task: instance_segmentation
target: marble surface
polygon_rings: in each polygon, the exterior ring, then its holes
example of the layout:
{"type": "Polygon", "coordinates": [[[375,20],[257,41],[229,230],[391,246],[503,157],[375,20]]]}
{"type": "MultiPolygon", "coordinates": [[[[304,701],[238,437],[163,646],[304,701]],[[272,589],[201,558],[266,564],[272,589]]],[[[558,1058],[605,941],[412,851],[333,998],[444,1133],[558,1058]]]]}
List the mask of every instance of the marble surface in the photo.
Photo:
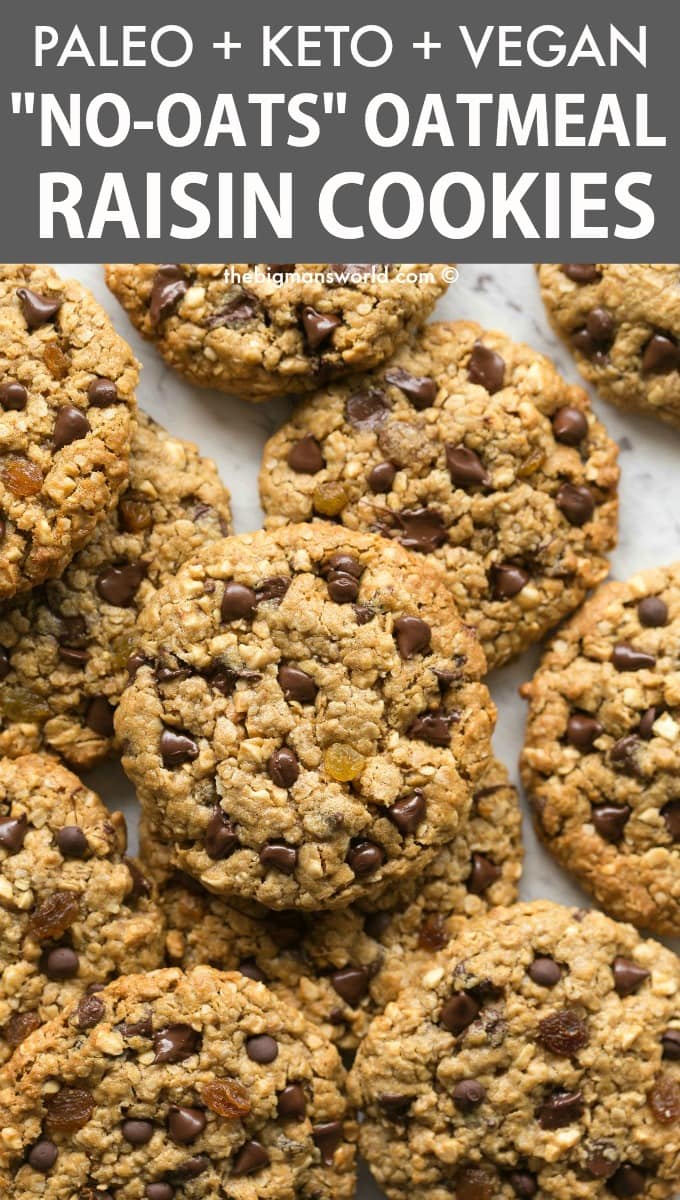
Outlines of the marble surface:
{"type": "MultiPolygon", "coordinates": [[[[246,532],[261,525],[257,478],[261,450],[267,437],[286,416],[289,406],[285,400],[259,406],[195,388],[166,368],[151,346],[138,337],[105,285],[101,265],[55,264],[60,272],[74,275],[90,287],[110,313],[119,331],[131,341],[144,367],[138,396],[141,406],[176,434],[195,440],[203,452],[213,457],[231,490],[236,532],[246,532]]],[[[612,560],[612,575],[622,579],[638,570],[680,557],[680,477],[678,473],[680,434],[648,418],[625,415],[593,395],[594,406],[620,447],[622,469],[620,539],[612,560]]],[[[461,265],[459,278],[437,308],[436,317],[475,319],[488,328],[496,327],[552,356],[569,379],[580,380],[571,358],[552,333],[543,310],[533,268],[525,265],[461,265]]],[[[524,722],[524,704],[517,695],[519,685],[532,674],[537,658],[535,651],[490,676],[490,686],[499,711],[494,748],[516,779],[524,722]]],[[[527,818],[524,824],[526,858],[521,892],[524,899],[547,897],[559,901],[588,903],[587,899],[537,843],[527,818]]],[[[136,805],[131,788],[116,763],[107,765],[91,773],[87,781],[99,791],[109,806],[122,808],[127,814],[133,846],[136,839],[136,805]]],[[[378,1200],[381,1196],[364,1171],[358,1200],[378,1200]]]]}

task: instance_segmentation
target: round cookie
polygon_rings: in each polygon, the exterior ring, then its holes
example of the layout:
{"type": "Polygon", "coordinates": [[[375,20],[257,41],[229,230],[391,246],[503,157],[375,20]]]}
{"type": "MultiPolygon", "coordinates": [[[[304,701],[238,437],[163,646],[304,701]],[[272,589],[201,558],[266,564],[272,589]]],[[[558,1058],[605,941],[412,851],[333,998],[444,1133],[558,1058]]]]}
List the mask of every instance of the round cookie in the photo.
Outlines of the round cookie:
{"type": "Polygon", "coordinates": [[[540,264],[538,272],[543,299],[552,325],[572,349],[581,373],[608,400],[622,408],[650,413],[671,424],[680,425],[680,264],[540,264]]]}
{"type": "Polygon", "coordinates": [[[106,270],[107,284],[125,308],[135,326],[154,343],[168,363],[196,383],[259,401],[284,393],[301,392],[317,387],[322,379],[370,369],[388,358],[410,333],[423,323],[448,285],[443,264],[240,264],[109,264],[106,270]]]}
{"type": "Polygon", "coordinates": [[[16,1054],[0,1087],[0,1181],[9,1200],[40,1194],[48,1200],[75,1197],[130,1200],[214,1199],[269,1200],[349,1200],[354,1194],[354,1126],[343,1093],[344,1073],[337,1051],[302,1014],[277,1000],[267,988],[244,977],[200,966],[189,973],[168,969],[121,979],[75,1005],[36,1034],[16,1054]]]}
{"type": "Polygon", "coordinates": [[[627,582],[605,584],[553,639],[533,679],[521,689],[530,704],[522,764],[523,781],[533,806],[537,828],[548,848],[589,890],[610,914],[661,933],[680,934],[680,670],[678,666],[678,640],[680,636],[680,565],[641,572],[627,582]]]}
{"type": "Polygon", "coordinates": [[[566,383],[547,358],[497,332],[486,332],[472,322],[434,323],[396,355],[387,367],[361,378],[329,386],[299,405],[289,422],[266,443],[259,482],[268,528],[323,517],[341,521],[346,528],[377,531],[443,566],[455,601],[464,620],[476,628],[491,667],[500,665],[533,643],[581,603],[587,590],[607,576],[607,556],[616,541],[618,471],[615,446],[592,412],[584,390],[566,383]]]}
{"type": "Polygon", "coordinates": [[[57,576],[92,535],[99,520],[115,502],[126,480],[139,367],[128,345],[118,336],[104,311],[89,292],[74,280],[63,281],[50,267],[25,264],[1,264],[0,279],[0,600],[57,576]]]}
{"type": "Polygon", "coordinates": [[[680,962],[670,951],[597,913],[564,908],[545,900],[496,910],[468,925],[415,987],[407,989],[373,1023],[358,1052],[350,1080],[350,1097],[365,1113],[359,1145],[389,1200],[513,1200],[517,1197],[548,1197],[552,1200],[609,1200],[613,1197],[643,1197],[654,1200],[671,1197],[680,1178],[680,962]]]}
{"type": "Polygon", "coordinates": [[[330,526],[304,526],[232,538],[205,548],[144,609],[139,620],[139,666],[119,705],[115,728],[124,748],[123,763],[150,821],[174,847],[174,862],[216,893],[258,901],[271,908],[337,908],[422,872],[441,846],[455,838],[469,811],[472,790],[489,761],[494,711],[487,689],[479,682],[485,659],[473,634],[460,621],[440,576],[395,544],[330,526]]]}
{"type": "Polygon", "coordinates": [[[12,760],[0,758],[0,1062],[4,1061],[29,1034],[62,1011],[64,1004],[126,972],[161,966],[164,937],[163,922],[151,888],[135,860],[125,858],[126,832],[123,815],[109,812],[96,795],[53,759],[38,754],[12,760]]]}
{"type": "Polygon", "coordinates": [[[138,611],[160,585],[175,575],[180,565],[210,540],[220,539],[231,530],[229,495],[211,461],[200,457],[195,446],[172,436],[141,412],[132,443],[129,486],[112,512],[100,523],[91,541],[77,555],[60,579],[52,581],[0,609],[0,752],[13,756],[42,748],[55,752],[80,769],[87,769],[106,756],[113,746],[113,713],[126,682],[138,611]]]}
{"type": "Polygon", "coordinates": [[[475,792],[470,819],[459,836],[439,853],[421,878],[399,885],[380,901],[389,907],[365,912],[356,904],[334,913],[242,912],[180,872],[173,872],[169,849],[142,826],[141,851],[144,867],[158,883],[159,899],[167,925],[166,954],[168,963],[187,969],[202,962],[223,970],[238,970],[265,983],[323,1026],[324,1033],[348,1052],[355,1050],[371,1019],[410,981],[427,969],[434,953],[442,949],[469,919],[499,904],[511,904],[516,898],[521,868],[520,813],[516,790],[509,784],[506,769],[494,761],[475,792]]]}

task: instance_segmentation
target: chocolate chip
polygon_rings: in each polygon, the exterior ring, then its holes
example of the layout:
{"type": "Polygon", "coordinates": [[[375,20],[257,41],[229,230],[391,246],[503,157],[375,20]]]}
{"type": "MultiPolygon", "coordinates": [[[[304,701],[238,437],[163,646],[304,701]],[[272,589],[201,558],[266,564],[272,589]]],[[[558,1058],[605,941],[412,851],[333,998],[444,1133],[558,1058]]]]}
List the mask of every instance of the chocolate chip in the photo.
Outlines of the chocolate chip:
{"type": "Polygon", "coordinates": [[[671,1061],[676,1061],[680,1060],[680,1029],[668,1029],[662,1036],[661,1041],[663,1059],[671,1061]]]}
{"type": "Polygon", "coordinates": [[[474,1021],[480,1013],[480,1006],[473,997],[464,992],[454,994],[446,1003],[441,1010],[439,1021],[451,1034],[458,1036],[466,1030],[474,1021]]]}
{"type": "Polygon", "coordinates": [[[11,669],[11,665],[9,655],[3,647],[0,647],[0,680],[6,678],[11,669]]]}
{"type": "Polygon", "coordinates": [[[581,285],[598,281],[602,278],[601,273],[596,264],[561,264],[561,270],[570,280],[581,285]]]}
{"type": "Polygon", "coordinates": [[[58,847],[64,857],[71,858],[82,859],[88,851],[88,844],[87,839],[82,829],[78,825],[66,826],[56,832],[55,839],[58,847]]]}
{"type": "Polygon", "coordinates": [[[385,420],[392,406],[388,396],[376,387],[353,394],[345,402],[345,416],[347,421],[354,426],[360,428],[373,428],[385,420]]]}
{"type": "Polygon", "coordinates": [[[385,854],[382,848],[369,840],[359,840],[353,843],[347,856],[347,863],[356,876],[362,878],[373,874],[382,867],[385,861],[385,854]]]}
{"type": "Polygon", "coordinates": [[[176,1023],[168,1026],[154,1033],[153,1042],[155,1055],[154,1063],[181,1063],[198,1052],[201,1042],[201,1035],[189,1025],[182,1023],[176,1023]]]}
{"type": "Polygon", "coordinates": [[[275,1039],[268,1035],[264,1034],[250,1037],[246,1041],[245,1046],[248,1057],[253,1061],[261,1065],[268,1064],[276,1060],[279,1052],[278,1045],[275,1039]]]}
{"type": "Polygon", "coordinates": [[[111,380],[107,378],[94,378],[88,386],[88,398],[92,406],[96,408],[102,408],[110,406],[117,403],[119,399],[118,390],[116,384],[111,380]]]}
{"type": "Polygon", "coordinates": [[[0,847],[6,850],[11,854],[15,854],[22,849],[28,828],[27,816],[24,814],[17,818],[6,818],[0,819],[0,847]]]}
{"type": "Polygon", "coordinates": [[[46,1175],[54,1165],[58,1156],[58,1148],[51,1140],[43,1139],[32,1146],[27,1155],[27,1160],[32,1169],[46,1175]]]}
{"type": "Polygon", "coordinates": [[[664,600],[658,596],[648,596],[641,599],[638,603],[637,607],[638,617],[642,625],[646,627],[656,627],[665,626],[668,621],[668,607],[664,600]]]}
{"type": "Polygon", "coordinates": [[[422,410],[433,405],[436,399],[438,389],[435,380],[429,377],[415,377],[400,367],[386,371],[385,378],[387,382],[399,388],[413,404],[417,410],[422,410]]]}
{"type": "Polygon", "coordinates": [[[156,1181],[146,1185],[145,1192],[146,1200],[173,1200],[174,1194],[174,1188],[167,1181],[156,1181]]]}
{"type": "Polygon", "coordinates": [[[221,617],[224,622],[244,619],[250,616],[257,606],[257,596],[254,590],[247,586],[233,581],[225,584],[221,606],[221,617]]]}
{"type": "Polygon", "coordinates": [[[172,1140],[179,1144],[189,1144],[197,1138],[206,1126],[206,1118],[203,1110],[192,1107],[178,1107],[170,1110],[168,1121],[168,1131],[172,1140]]]}
{"type": "Polygon", "coordinates": [[[211,1167],[211,1160],[205,1155],[195,1155],[180,1164],[172,1170],[169,1176],[179,1184],[198,1177],[211,1167]]]}
{"type": "Polygon", "coordinates": [[[471,870],[466,882],[467,890],[474,895],[480,895],[493,883],[500,878],[502,873],[501,869],[482,854],[475,852],[471,858],[471,870]]]}
{"type": "Polygon", "coordinates": [[[342,323],[342,318],[333,314],[322,313],[310,306],[305,306],[301,312],[302,323],[308,345],[312,351],[316,350],[325,343],[342,323]]]}
{"type": "Polygon", "coordinates": [[[26,389],[22,384],[12,381],[8,381],[0,385],[0,406],[6,411],[24,411],[28,400],[28,393],[26,389]]]}
{"type": "Polygon", "coordinates": [[[368,992],[369,980],[369,972],[362,968],[348,967],[335,972],[331,977],[331,982],[334,989],[350,1007],[357,1007],[368,992]]]}
{"type": "Polygon", "coordinates": [[[595,741],[603,733],[603,727],[594,717],[583,713],[573,713],[569,718],[567,725],[567,740],[573,746],[584,752],[590,751],[595,741]]]}
{"type": "Polygon", "coordinates": [[[26,288],[19,288],[16,293],[20,301],[23,314],[29,329],[33,330],[52,320],[59,311],[62,305],[62,299],[43,295],[26,288]]]}
{"type": "Polygon", "coordinates": [[[592,812],[593,825],[602,838],[612,843],[616,843],[621,840],[626,825],[631,815],[631,810],[629,806],[617,806],[605,804],[593,807],[592,812]]]}
{"type": "Polygon", "coordinates": [[[467,1166],[458,1171],[455,1180],[455,1200],[493,1200],[494,1194],[494,1179],[491,1172],[482,1167],[467,1166]]]}
{"type": "Polygon", "coordinates": [[[553,1013],[541,1020],[537,1028],[536,1040],[548,1051],[558,1056],[571,1057],[588,1044],[588,1029],[585,1021],[576,1011],[565,1009],[553,1013]]]}
{"type": "Polygon", "coordinates": [[[350,603],[357,598],[359,591],[359,581],[364,569],[363,564],[351,555],[339,553],[332,556],[323,566],[322,572],[326,578],[329,596],[335,603],[350,603]]]}
{"type": "Polygon", "coordinates": [[[293,1120],[300,1121],[304,1120],[306,1113],[306,1097],[303,1087],[298,1084],[290,1084],[278,1095],[277,1102],[278,1116],[284,1120],[293,1120]]]}
{"type": "Polygon", "coordinates": [[[497,393],[504,385],[505,369],[505,362],[501,355],[486,346],[479,339],[475,344],[468,364],[468,377],[471,382],[482,386],[491,394],[497,393]]]}
{"type": "Polygon", "coordinates": [[[642,371],[655,372],[666,374],[680,369],[680,347],[674,338],[658,333],[653,335],[644,350],[642,358],[642,371]]]}
{"type": "Polygon", "coordinates": [[[182,267],[178,264],[162,264],[153,278],[149,310],[149,318],[151,326],[156,326],[165,318],[171,314],[188,289],[188,280],[182,267]]]}
{"type": "Polygon", "coordinates": [[[612,313],[604,307],[598,306],[589,313],[586,322],[587,335],[597,347],[609,347],[614,339],[615,331],[615,322],[612,313]]]}
{"type": "Polygon", "coordinates": [[[79,668],[84,667],[89,660],[89,654],[87,650],[78,649],[66,646],[59,645],[58,650],[58,654],[60,659],[69,665],[79,668]]]}
{"type": "Polygon", "coordinates": [[[357,624],[361,626],[371,622],[374,618],[376,614],[375,609],[369,605],[353,605],[356,618],[357,624]]]}
{"type": "Polygon", "coordinates": [[[631,961],[621,956],[617,956],[612,965],[615,989],[619,996],[626,997],[637,992],[650,976],[650,972],[631,961]]]}
{"type": "Polygon", "coordinates": [[[387,493],[391,490],[396,474],[396,467],[390,462],[384,461],[373,467],[367,478],[369,486],[374,493],[379,494],[387,493]]]}
{"type": "Polygon", "coordinates": [[[637,671],[647,668],[652,669],[656,664],[656,659],[654,655],[645,652],[625,643],[618,643],[613,650],[611,660],[617,671],[637,671]]]}
{"type": "Polygon", "coordinates": [[[258,1171],[269,1164],[270,1160],[268,1152],[258,1141],[250,1140],[243,1145],[235,1157],[232,1167],[232,1176],[237,1177],[248,1175],[258,1171]]]}
{"type": "Polygon", "coordinates": [[[299,761],[294,751],[287,747],[281,747],[272,753],[268,760],[267,767],[268,773],[272,781],[276,786],[287,789],[293,786],[299,776],[299,761]]]}
{"type": "Polygon", "coordinates": [[[53,449],[56,451],[72,443],[85,437],[91,430],[90,424],[84,413],[74,405],[68,404],[59,408],[56,416],[53,433],[53,449]]]}
{"type": "Polygon", "coordinates": [[[407,660],[430,649],[431,641],[431,629],[428,623],[419,618],[411,616],[403,616],[394,621],[393,628],[401,658],[407,660]]]}
{"type": "Polygon", "coordinates": [[[115,1027],[125,1039],[138,1038],[151,1038],[153,1033],[152,1022],[150,1016],[141,1019],[135,1022],[123,1022],[115,1027]]]}
{"type": "Polygon", "coordinates": [[[302,438],[294,443],[287,454],[287,463],[294,472],[305,474],[315,474],[322,470],[325,465],[325,461],[318,440],[311,435],[302,438]]]}
{"type": "Polygon", "coordinates": [[[530,578],[529,574],[522,568],[513,564],[508,563],[495,565],[491,569],[491,580],[493,596],[498,600],[508,600],[520,593],[529,582],[530,578]]]}
{"type": "Polygon", "coordinates": [[[332,1165],[335,1152],[343,1139],[344,1132],[342,1122],[334,1121],[316,1125],[312,1127],[312,1135],[315,1144],[320,1151],[323,1163],[328,1166],[332,1165]]]}
{"type": "Polygon", "coordinates": [[[556,494],[556,504],[571,525],[580,527],[586,523],[592,518],[595,508],[595,501],[592,493],[588,487],[580,485],[576,486],[569,483],[563,483],[556,494]]]}
{"type": "Polygon", "coordinates": [[[254,959],[242,959],[238,966],[238,971],[245,977],[257,982],[265,983],[267,980],[265,973],[260,969],[254,959]]]}
{"type": "Polygon", "coordinates": [[[478,1107],[486,1097],[486,1089],[481,1083],[474,1079],[463,1079],[456,1084],[453,1090],[453,1100],[457,1109],[467,1115],[478,1107]]]}
{"type": "Polygon", "coordinates": [[[588,423],[587,418],[581,410],[570,406],[564,406],[555,413],[552,419],[553,434],[558,442],[571,446],[578,446],[588,433],[588,423]]]}
{"type": "Polygon", "coordinates": [[[405,837],[413,835],[426,816],[426,802],[423,792],[420,788],[416,788],[410,793],[393,804],[387,811],[389,817],[394,823],[401,834],[405,837]]]}
{"type": "Polygon", "coordinates": [[[413,1100],[413,1096],[406,1096],[399,1094],[384,1094],[378,1097],[378,1103],[382,1111],[387,1119],[393,1122],[398,1122],[404,1119],[408,1113],[413,1100]]]}
{"type": "Polygon", "coordinates": [[[253,319],[262,311],[255,296],[243,290],[206,318],[203,325],[209,329],[228,326],[234,326],[253,319]]]}
{"type": "Polygon", "coordinates": [[[641,1195],[645,1189],[645,1176],[641,1170],[629,1164],[623,1164],[608,1182],[607,1186],[609,1191],[618,1198],[627,1198],[641,1195]]]}
{"type": "Polygon", "coordinates": [[[114,733],[114,711],[106,696],[96,696],[89,702],[85,716],[85,722],[88,728],[103,738],[111,738],[114,733]]]}
{"type": "Polygon", "coordinates": [[[286,875],[294,874],[297,863],[297,850],[284,842],[273,841],[266,844],[262,849],[259,856],[262,866],[266,868],[273,868],[286,875]]]}
{"type": "Polygon", "coordinates": [[[425,507],[411,510],[402,510],[398,515],[398,521],[401,528],[398,539],[405,548],[425,553],[431,553],[446,542],[448,535],[444,520],[441,514],[435,510],[425,507]]]}
{"type": "Polygon", "coordinates": [[[105,1011],[105,1005],[96,994],[90,994],[82,997],[78,1003],[76,1013],[76,1017],[78,1028],[82,1030],[94,1028],[100,1022],[104,1015],[105,1011]]]}
{"type": "Polygon", "coordinates": [[[436,710],[419,715],[412,723],[406,732],[409,737],[424,740],[430,744],[442,747],[449,747],[451,738],[451,726],[456,719],[455,714],[446,712],[442,710],[436,710]]]}
{"type": "Polygon", "coordinates": [[[509,1173],[508,1180],[515,1194],[523,1200],[530,1200],[538,1193],[538,1185],[535,1177],[528,1172],[524,1171],[514,1171],[509,1173]]]}
{"type": "Polygon", "coordinates": [[[138,865],[133,859],[125,858],[124,861],[129,873],[131,882],[131,888],[128,894],[131,901],[136,901],[151,894],[151,886],[149,882],[143,874],[138,865]]]}
{"type": "Polygon", "coordinates": [[[295,701],[301,704],[314,704],[318,689],[312,677],[306,672],[300,668],[283,663],[278,670],[278,682],[287,701],[295,701]]]}
{"type": "Polygon", "coordinates": [[[370,937],[376,940],[381,940],[391,923],[391,914],[386,912],[377,912],[368,915],[365,920],[364,927],[366,934],[370,937]]]}
{"type": "Polygon", "coordinates": [[[562,969],[558,963],[551,958],[546,956],[537,956],[528,969],[528,973],[533,982],[542,987],[551,988],[555,986],[562,979],[562,969]]]}
{"type": "Polygon", "coordinates": [[[670,836],[675,844],[680,841],[680,800],[675,800],[667,803],[661,810],[661,815],[663,818],[670,836]]]}
{"type": "Polygon", "coordinates": [[[160,738],[159,747],[164,767],[171,769],[184,763],[193,761],[199,756],[199,748],[197,743],[189,734],[169,728],[164,728],[160,738]]]}
{"type": "Polygon", "coordinates": [[[215,861],[227,858],[240,845],[234,827],[223,809],[218,805],[214,809],[205,831],[203,842],[204,847],[209,857],[215,861]]]}
{"type": "Polygon", "coordinates": [[[51,981],[61,981],[75,978],[79,970],[79,959],[77,953],[69,947],[54,948],[48,952],[44,961],[44,972],[51,981]]]}
{"type": "Polygon", "coordinates": [[[127,1119],[122,1122],[121,1131],[123,1136],[132,1146],[141,1146],[146,1144],[152,1139],[154,1128],[152,1121],[137,1119],[127,1119]]]}
{"type": "Polygon", "coordinates": [[[147,564],[140,562],[133,562],[107,568],[98,575],[96,582],[96,588],[98,593],[103,600],[117,607],[125,608],[131,606],[140,585],[147,573],[147,564]]]}
{"type": "Polygon", "coordinates": [[[617,740],[612,747],[609,754],[610,761],[616,769],[632,777],[641,775],[637,757],[640,741],[637,733],[627,735],[617,740]]]}
{"type": "Polygon", "coordinates": [[[640,738],[646,741],[651,739],[653,735],[653,727],[661,712],[661,710],[655,707],[651,707],[643,713],[638,726],[638,734],[640,738]]]}
{"type": "Polygon", "coordinates": [[[466,488],[477,486],[490,486],[490,477],[478,455],[473,451],[461,445],[447,444],[445,448],[447,467],[452,481],[457,487],[466,488]]]}
{"type": "Polygon", "coordinates": [[[614,1147],[606,1142],[595,1142],[588,1154],[585,1164],[585,1170],[595,1179],[608,1179],[615,1173],[619,1165],[619,1161],[614,1147]]]}
{"type": "Polygon", "coordinates": [[[537,1116],[542,1129],[551,1131],[561,1128],[578,1120],[583,1115],[584,1109],[583,1097],[581,1091],[571,1092],[559,1090],[550,1095],[539,1108],[537,1116]]]}
{"type": "Polygon", "coordinates": [[[275,576],[267,578],[257,587],[256,591],[258,603],[275,602],[280,602],[287,592],[291,583],[290,577],[275,576]]]}

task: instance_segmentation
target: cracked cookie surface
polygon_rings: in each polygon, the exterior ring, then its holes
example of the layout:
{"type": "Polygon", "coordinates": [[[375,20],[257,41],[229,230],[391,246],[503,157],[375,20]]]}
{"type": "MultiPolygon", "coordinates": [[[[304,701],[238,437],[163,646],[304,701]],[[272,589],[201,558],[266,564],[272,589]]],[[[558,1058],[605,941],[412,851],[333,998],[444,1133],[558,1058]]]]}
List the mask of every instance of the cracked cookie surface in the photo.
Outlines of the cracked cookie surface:
{"type": "Polygon", "coordinates": [[[462,619],[476,627],[490,666],[498,666],[539,639],[582,601],[587,591],[607,576],[609,551],[616,545],[618,468],[616,447],[592,412],[584,389],[567,384],[547,358],[500,333],[485,331],[472,322],[432,323],[385,366],[367,376],[328,386],[298,406],[291,419],[266,443],[260,477],[260,491],[269,529],[293,522],[331,518],[350,529],[376,531],[442,566],[462,619]]]}
{"type": "Polygon", "coordinates": [[[271,908],[339,908],[421,872],[466,820],[474,787],[488,764],[495,711],[481,678],[486,665],[476,637],[461,623],[439,574],[395,544],[339,528],[303,526],[231,538],[206,548],[149,602],[139,621],[139,666],[119,705],[116,721],[126,771],[135,784],[148,819],[172,845],[175,863],[216,893],[260,902],[271,908]]]}
{"type": "Polygon", "coordinates": [[[200,456],[195,445],[174,437],[141,411],[132,439],[129,484],[114,510],[102,520],[89,543],[77,554],[60,579],[51,581],[0,609],[0,752],[14,756],[43,748],[60,755],[70,764],[86,770],[106,756],[113,746],[113,714],[128,677],[128,662],[134,650],[136,618],[141,608],[159,586],[174,576],[181,564],[205,544],[230,532],[231,518],[228,491],[220,481],[214,463],[200,456]]]}
{"type": "Polygon", "coordinates": [[[445,264],[108,264],[106,281],[138,329],[154,342],[167,362],[196,383],[259,401],[283,393],[306,391],[318,385],[320,379],[368,369],[388,358],[414,328],[420,327],[448,286],[443,274],[445,264]],[[414,281],[399,277],[401,272],[411,272],[420,277],[414,281]],[[241,283],[249,271],[257,274],[253,281],[241,283]],[[306,280],[304,273],[321,276],[306,280]]]}
{"type": "Polygon", "coordinates": [[[608,400],[624,409],[646,412],[680,427],[680,264],[540,264],[538,272],[543,299],[552,324],[570,347],[582,374],[608,400]]]}
{"type": "Polygon", "coordinates": [[[350,1099],[365,1112],[359,1145],[390,1200],[512,1200],[516,1197],[549,1197],[553,1200],[609,1200],[613,1197],[644,1197],[659,1200],[672,1196],[680,1179],[680,962],[671,952],[597,912],[569,909],[544,900],[493,911],[466,927],[415,987],[405,990],[370,1027],[350,1075],[350,1099]]]}
{"type": "Polygon", "coordinates": [[[61,1013],[64,1004],[120,974],[161,966],[164,934],[162,918],[151,889],[135,860],[125,858],[126,832],[123,814],[108,812],[98,797],[55,760],[38,754],[12,760],[0,758],[0,1063],[37,1027],[61,1013]]]}
{"type": "Polygon", "coordinates": [[[116,500],[126,480],[135,405],[134,392],[138,379],[138,365],[128,345],[117,335],[106,314],[91,294],[75,280],[63,280],[48,267],[25,264],[3,264],[0,268],[0,600],[57,576],[93,533],[98,522],[116,500]]]}
{"type": "Polygon", "coordinates": [[[644,571],[627,581],[604,584],[552,641],[533,679],[522,688],[530,708],[521,765],[524,783],[532,803],[538,832],[550,850],[613,915],[659,932],[680,934],[680,674],[677,651],[680,628],[680,564],[644,571]]]}

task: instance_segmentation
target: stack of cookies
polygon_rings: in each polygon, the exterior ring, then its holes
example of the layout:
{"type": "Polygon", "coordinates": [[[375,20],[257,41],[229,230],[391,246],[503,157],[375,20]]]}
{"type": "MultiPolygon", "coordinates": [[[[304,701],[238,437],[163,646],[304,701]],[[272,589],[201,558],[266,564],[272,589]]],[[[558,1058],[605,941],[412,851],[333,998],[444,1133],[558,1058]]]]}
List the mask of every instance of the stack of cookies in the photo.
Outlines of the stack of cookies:
{"type": "MultiPolygon", "coordinates": [[[[516,904],[522,856],[518,796],[491,746],[496,713],[484,679],[563,622],[533,682],[524,771],[542,835],[611,915],[664,932],[680,932],[680,791],[675,791],[677,568],[602,587],[617,534],[617,450],[580,387],[568,384],[542,354],[469,322],[424,324],[447,280],[445,264],[261,264],[250,286],[237,282],[253,264],[125,264],[108,267],[108,283],[142,331],[189,380],[259,401],[283,392],[308,392],[264,449],[260,476],[264,529],[233,537],[228,494],[212,463],[135,409],[136,359],[87,291],[44,268],[13,266],[0,271],[0,513],[4,519],[0,595],[0,1182],[9,1200],[347,1200],[354,1195],[356,1142],[389,1200],[670,1197],[680,1176],[680,963],[670,951],[603,914],[542,901],[516,904]],[[125,823],[72,773],[118,754],[141,804],[140,858],[127,857],[125,823]]],[[[617,268],[580,268],[585,287],[603,286],[617,268]]]]}

